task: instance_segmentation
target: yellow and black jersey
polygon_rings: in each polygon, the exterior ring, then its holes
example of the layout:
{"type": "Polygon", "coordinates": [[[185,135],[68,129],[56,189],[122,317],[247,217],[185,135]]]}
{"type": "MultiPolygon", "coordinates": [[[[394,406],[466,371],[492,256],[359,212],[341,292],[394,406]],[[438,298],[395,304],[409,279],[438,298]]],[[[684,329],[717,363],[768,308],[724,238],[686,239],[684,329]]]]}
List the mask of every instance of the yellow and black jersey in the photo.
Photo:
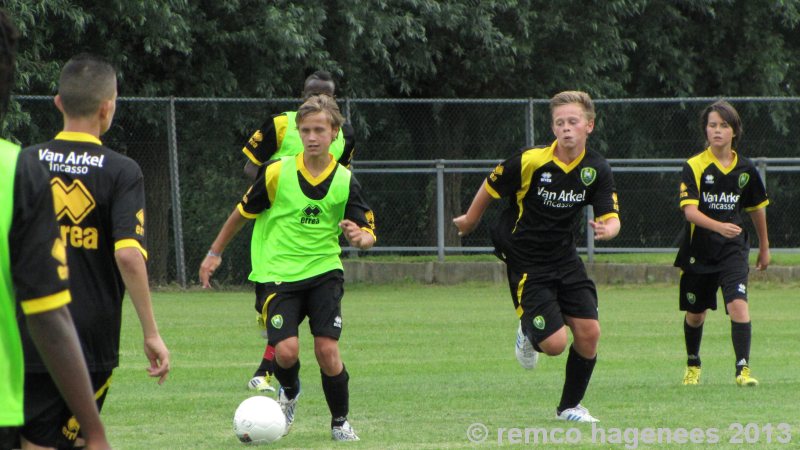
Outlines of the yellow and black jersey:
{"type": "Polygon", "coordinates": [[[12,223],[8,236],[11,271],[16,296],[20,303],[21,315],[41,313],[58,308],[70,302],[66,249],[59,235],[52,208],[53,200],[49,187],[49,177],[33,154],[22,153],[18,158],[14,181],[14,197],[12,223]]]}
{"type": "MultiPolygon", "coordinates": [[[[684,162],[679,193],[679,203],[681,208],[690,205],[696,205],[699,211],[714,220],[743,226],[742,212],[749,212],[766,207],[769,202],[764,184],[754,164],[749,159],[739,156],[734,150],[734,160],[726,169],[708,148],[684,162]]],[[[717,271],[717,265],[735,257],[746,264],[749,247],[748,233],[744,230],[739,236],[729,239],[717,233],[687,222],[683,240],[675,262],[676,266],[699,273],[717,271]]]]}
{"type": "Polygon", "coordinates": [[[577,257],[575,239],[582,216],[581,209],[587,205],[593,205],[596,221],[620,216],[616,191],[610,166],[600,154],[587,149],[570,164],[563,163],[554,156],[557,142],[549,146],[526,149],[498,165],[487,179],[484,186],[493,198],[506,198],[510,201],[492,232],[492,238],[498,255],[516,270],[526,272],[543,264],[551,264],[577,257]]]}
{"type": "MultiPolygon", "coordinates": [[[[250,219],[254,219],[260,214],[270,208],[276,196],[276,191],[281,172],[282,160],[273,160],[266,163],[261,167],[254,183],[243,197],[238,207],[241,214],[250,219]]],[[[312,176],[305,167],[301,153],[295,157],[297,168],[297,175],[301,190],[305,196],[312,200],[319,200],[324,198],[327,194],[337,170],[348,170],[332,160],[327,169],[317,177],[312,176]]],[[[368,231],[374,235],[375,225],[373,212],[363,197],[361,186],[354,176],[350,176],[349,195],[344,213],[344,218],[351,220],[364,230],[368,231]]]]}
{"type": "MultiPolygon", "coordinates": [[[[103,146],[100,140],[88,134],[73,132],[61,132],[52,141],[26,148],[23,152],[29,158],[31,154],[49,171],[56,218],[59,225],[61,238],[66,244],[72,300],[70,310],[80,338],[89,369],[93,371],[110,371],[118,365],[118,354],[124,284],[115,260],[115,250],[127,247],[136,248],[147,258],[145,235],[145,198],[142,172],[137,163],[130,158],[103,146]]],[[[46,371],[28,337],[25,343],[27,371],[46,371]]]]}
{"type": "MultiPolygon", "coordinates": [[[[254,132],[242,149],[242,151],[254,165],[260,166],[269,160],[276,160],[284,156],[293,156],[303,150],[296,124],[290,123],[289,118],[294,118],[294,112],[288,113],[284,112],[273,116],[254,132]],[[292,144],[283,145],[285,141],[292,141],[292,144]]],[[[355,151],[355,133],[353,127],[348,123],[344,123],[340,131],[344,140],[342,155],[336,161],[346,167],[350,167],[355,151]]]]}

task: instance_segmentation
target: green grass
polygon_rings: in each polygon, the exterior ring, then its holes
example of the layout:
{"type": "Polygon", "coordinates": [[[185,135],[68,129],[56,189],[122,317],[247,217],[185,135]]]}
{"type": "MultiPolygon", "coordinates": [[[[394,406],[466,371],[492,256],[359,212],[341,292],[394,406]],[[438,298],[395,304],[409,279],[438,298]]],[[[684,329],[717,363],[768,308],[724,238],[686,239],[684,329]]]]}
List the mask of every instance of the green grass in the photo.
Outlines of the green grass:
{"type": "MultiPolygon", "coordinates": [[[[565,356],[543,357],[534,372],[520,369],[512,353],[516,322],[506,285],[441,286],[396,284],[382,286],[348,285],[344,301],[344,330],[340,348],[351,376],[351,420],[362,441],[337,445],[329,440],[329,417],[306,324],[300,336],[303,391],[292,433],[270,447],[277,448],[457,448],[496,447],[498,429],[536,427],[549,431],[572,428],[581,432],[581,443],[543,446],[547,448],[625,448],[625,440],[618,444],[593,442],[591,425],[568,424],[553,419],[563,382],[565,356]],[[491,435],[483,445],[470,444],[465,433],[472,423],[484,423],[491,435]]],[[[800,317],[795,286],[755,284],[750,288],[754,331],[752,354],[753,372],[762,386],[746,389],[735,386],[729,321],[721,310],[709,313],[702,345],[703,369],[702,384],[693,388],[680,385],[686,358],[682,338],[682,315],[677,311],[676,286],[599,286],[602,334],[598,363],[584,403],[598,419],[607,440],[647,428],[718,429],[719,444],[643,444],[637,448],[740,448],[727,442],[733,437],[732,424],[791,424],[791,444],[776,448],[796,448],[800,443],[800,351],[797,328],[800,317]]],[[[163,387],[146,377],[140,330],[130,303],[126,300],[120,361],[102,416],[115,449],[240,449],[230,422],[237,404],[252,394],[244,388],[264,349],[256,332],[251,292],[163,292],[154,294],[154,304],[161,331],[172,352],[173,370],[163,387]]],[[[768,448],[764,431],[749,448],[768,448]]],[[[506,434],[502,443],[511,447],[506,434]]]]}

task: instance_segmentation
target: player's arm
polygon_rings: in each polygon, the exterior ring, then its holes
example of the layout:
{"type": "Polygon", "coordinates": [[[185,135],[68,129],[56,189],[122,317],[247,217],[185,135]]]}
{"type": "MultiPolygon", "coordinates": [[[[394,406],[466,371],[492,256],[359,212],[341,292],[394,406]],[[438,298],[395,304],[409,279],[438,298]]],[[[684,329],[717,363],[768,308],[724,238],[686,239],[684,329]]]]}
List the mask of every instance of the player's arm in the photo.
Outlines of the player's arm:
{"type": "Polygon", "coordinates": [[[598,189],[592,202],[596,218],[588,223],[593,228],[595,240],[610,240],[614,238],[619,234],[621,227],[621,222],[619,218],[619,210],[618,199],[612,172],[609,164],[603,164],[598,171],[598,189]]]}
{"type": "Polygon", "coordinates": [[[487,189],[487,184],[485,180],[479,189],[466,213],[453,219],[453,223],[458,229],[458,236],[465,236],[472,232],[478,225],[484,213],[494,198],[492,197],[487,189]]]}
{"type": "Polygon", "coordinates": [[[734,224],[730,223],[725,223],[712,219],[705,214],[698,210],[700,194],[698,184],[701,170],[697,168],[693,168],[689,163],[685,163],[682,172],[682,180],[679,191],[680,206],[687,221],[695,225],[720,234],[727,238],[733,238],[741,233],[741,228],[734,224]]]}
{"type": "Polygon", "coordinates": [[[282,162],[278,160],[267,162],[259,168],[259,172],[253,184],[248,190],[229,216],[218,233],[199,269],[199,277],[201,284],[204,288],[210,288],[210,279],[215,270],[220,266],[222,259],[222,254],[230,242],[243,227],[248,220],[257,218],[260,213],[269,208],[274,200],[282,162]]]}
{"type": "Polygon", "coordinates": [[[244,172],[247,177],[252,180],[256,179],[260,167],[267,161],[271,160],[279,148],[284,134],[285,134],[288,122],[286,114],[280,114],[269,118],[258,130],[252,134],[247,143],[243,146],[242,151],[248,159],[244,167],[244,172]]]}
{"type": "Polygon", "coordinates": [[[351,177],[348,202],[345,208],[345,218],[339,223],[339,227],[343,230],[343,234],[351,246],[364,250],[371,248],[376,243],[374,213],[363,198],[360,185],[353,175],[351,177]]]}
{"type": "Polygon", "coordinates": [[[215,270],[218,268],[222,260],[222,254],[230,242],[241,229],[247,221],[247,218],[241,214],[238,204],[223,225],[211,246],[208,253],[202,262],[199,271],[199,278],[203,288],[211,288],[210,279],[215,270]]]}
{"type": "Polygon", "coordinates": [[[682,207],[686,220],[695,225],[709,230],[718,233],[727,238],[732,238],[738,236],[742,230],[739,226],[732,223],[721,222],[713,219],[701,212],[696,204],[687,204],[682,207]]]}
{"type": "Polygon", "coordinates": [[[150,365],[147,369],[149,376],[159,378],[158,384],[162,384],[165,381],[170,370],[170,359],[169,352],[159,332],[153,312],[147,269],[144,255],[141,250],[135,246],[118,248],[115,252],[115,259],[127,291],[135,308],[143,332],[145,353],[150,365]]]}
{"type": "Polygon", "coordinates": [[[750,216],[755,228],[759,243],[759,252],[756,267],[757,270],[766,270],[770,262],[770,255],[768,234],[766,214],[766,208],[759,208],[748,212],[750,216]]]}
{"type": "Polygon", "coordinates": [[[94,394],[85,361],[69,310],[65,305],[52,310],[25,316],[29,333],[42,359],[66,403],[81,425],[81,433],[86,442],[86,449],[110,449],[94,398],[94,394]]]}
{"type": "Polygon", "coordinates": [[[344,147],[342,155],[337,162],[345,167],[349,168],[352,162],[355,152],[355,147],[356,141],[354,129],[348,122],[342,125],[340,132],[343,132],[344,143],[344,147]]]}

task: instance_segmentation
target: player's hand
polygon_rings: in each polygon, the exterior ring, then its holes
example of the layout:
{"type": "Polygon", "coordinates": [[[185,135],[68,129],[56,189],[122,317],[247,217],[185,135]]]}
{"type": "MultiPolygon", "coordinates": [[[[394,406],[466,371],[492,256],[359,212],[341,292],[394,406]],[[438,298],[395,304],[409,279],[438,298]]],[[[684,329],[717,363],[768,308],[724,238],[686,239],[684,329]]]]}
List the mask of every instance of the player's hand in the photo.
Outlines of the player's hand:
{"type": "Polygon", "coordinates": [[[458,236],[462,237],[467,235],[471,233],[475,228],[477,226],[477,222],[472,222],[468,219],[466,214],[453,218],[453,224],[457,227],[458,231],[458,236]]]}
{"type": "Polygon", "coordinates": [[[758,257],[756,265],[756,270],[762,271],[766,270],[770,263],[770,252],[768,247],[759,249],[758,257]]]}
{"type": "Polygon", "coordinates": [[[354,247],[364,250],[371,248],[375,241],[374,238],[370,233],[363,230],[354,222],[345,218],[344,220],[340,221],[339,226],[343,231],[343,233],[349,244],[354,247]]]}
{"type": "Polygon", "coordinates": [[[718,233],[729,239],[738,236],[742,231],[741,227],[731,223],[721,223],[721,226],[719,228],[718,233]]]}
{"type": "Polygon", "coordinates": [[[144,346],[145,354],[149,361],[149,366],[147,370],[149,377],[159,377],[158,384],[163,384],[170,370],[170,356],[167,348],[160,335],[150,337],[146,337],[144,341],[144,346]]]}
{"type": "Polygon", "coordinates": [[[201,284],[203,288],[207,289],[211,287],[210,283],[210,279],[215,270],[220,266],[222,260],[221,256],[217,256],[207,255],[201,264],[199,271],[199,276],[201,284]]]}
{"type": "Polygon", "coordinates": [[[595,240],[608,240],[612,239],[618,235],[619,229],[619,222],[614,220],[608,221],[589,221],[589,225],[593,228],[595,240]]]}

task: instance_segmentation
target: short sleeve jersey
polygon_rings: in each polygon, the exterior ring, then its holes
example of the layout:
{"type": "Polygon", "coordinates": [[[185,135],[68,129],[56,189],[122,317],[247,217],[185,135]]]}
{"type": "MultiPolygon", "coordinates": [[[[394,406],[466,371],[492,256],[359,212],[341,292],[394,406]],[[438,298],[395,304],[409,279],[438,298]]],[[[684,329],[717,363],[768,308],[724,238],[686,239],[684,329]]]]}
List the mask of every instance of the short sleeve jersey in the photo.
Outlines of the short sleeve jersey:
{"type": "MultiPolygon", "coordinates": [[[[117,367],[124,284],[116,263],[115,251],[125,247],[135,248],[147,257],[145,235],[145,198],[142,171],[135,161],[106,147],[95,137],[84,133],[61,132],[51,141],[27,148],[22,152],[34,156],[50,172],[50,185],[53,195],[56,218],[59,225],[61,238],[66,244],[70,273],[70,288],[73,300],[70,309],[90,371],[107,371],[117,367]]],[[[27,371],[42,372],[46,370],[24,332],[27,371]]]]}
{"type": "MultiPolygon", "coordinates": [[[[743,225],[742,211],[748,212],[767,207],[769,202],[764,184],[754,164],[748,159],[740,156],[734,151],[734,160],[726,169],[708,148],[684,162],[679,193],[679,203],[681,208],[690,205],[696,205],[701,213],[717,221],[743,225]]],[[[733,262],[747,265],[747,255],[749,251],[749,238],[746,231],[731,239],[726,238],[720,234],[687,222],[685,227],[683,239],[675,262],[675,266],[698,273],[716,272],[721,269],[720,264],[733,262]]]]}
{"type": "Polygon", "coordinates": [[[0,180],[4,201],[1,207],[0,232],[3,236],[0,248],[3,264],[0,282],[0,359],[0,370],[3,374],[0,384],[0,427],[21,425],[23,421],[23,396],[24,360],[17,322],[17,304],[22,315],[44,313],[61,307],[70,302],[67,278],[66,252],[59,238],[52,207],[52,197],[50,192],[48,175],[35,158],[19,156],[19,147],[0,139],[0,180]]]}
{"type": "Polygon", "coordinates": [[[616,191],[610,166],[600,154],[587,149],[570,164],[566,164],[554,157],[557,141],[550,146],[526,149],[498,165],[486,180],[485,187],[492,198],[508,198],[508,205],[492,232],[492,238],[498,255],[516,270],[527,272],[543,265],[550,265],[576,258],[576,237],[582,216],[581,209],[587,205],[593,205],[596,220],[605,220],[612,217],[620,218],[616,191]]]}
{"type": "MultiPolygon", "coordinates": [[[[242,151],[254,165],[260,166],[268,161],[278,159],[283,156],[293,156],[303,150],[299,147],[289,152],[281,150],[282,145],[287,136],[296,141],[300,140],[296,124],[290,122],[288,113],[281,113],[273,116],[252,134],[242,151]]],[[[348,123],[344,123],[340,131],[344,140],[344,148],[341,156],[335,155],[337,162],[346,167],[350,167],[355,151],[355,133],[353,127],[348,123]]]]}

